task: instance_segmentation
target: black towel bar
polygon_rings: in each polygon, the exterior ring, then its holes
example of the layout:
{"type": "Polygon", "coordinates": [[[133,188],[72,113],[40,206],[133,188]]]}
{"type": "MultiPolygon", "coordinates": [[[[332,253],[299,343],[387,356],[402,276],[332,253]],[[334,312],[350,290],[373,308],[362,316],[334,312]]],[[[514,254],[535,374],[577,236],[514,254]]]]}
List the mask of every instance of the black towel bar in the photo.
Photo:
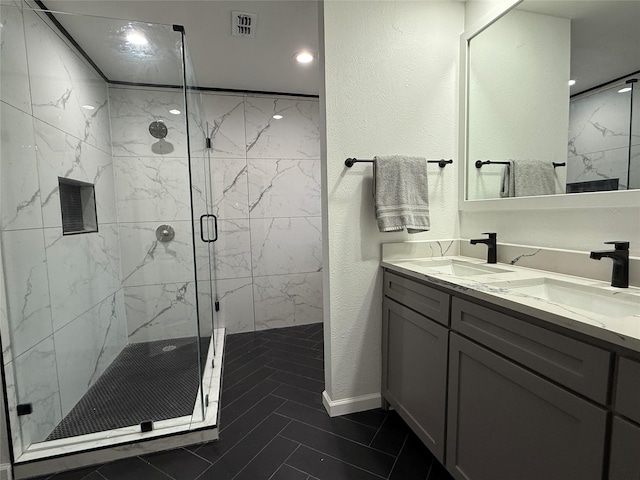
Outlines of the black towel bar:
{"type": "MultiPolygon", "coordinates": [[[[374,163],[374,160],[370,159],[365,160],[361,160],[354,158],[347,158],[345,161],[345,166],[350,168],[356,163],[374,163]]],[[[447,160],[443,159],[438,160],[427,160],[428,163],[437,163],[440,168],[444,168],[448,164],[452,164],[454,160],[450,159],[447,160]]]]}
{"type": "MultiPolygon", "coordinates": [[[[489,160],[483,161],[478,159],[475,163],[475,167],[479,169],[480,168],[484,165],[498,164],[505,165],[509,165],[510,163],[511,162],[499,161],[493,161],[489,160]]],[[[562,166],[566,166],[566,162],[552,162],[552,164],[554,168],[562,166]]]]}

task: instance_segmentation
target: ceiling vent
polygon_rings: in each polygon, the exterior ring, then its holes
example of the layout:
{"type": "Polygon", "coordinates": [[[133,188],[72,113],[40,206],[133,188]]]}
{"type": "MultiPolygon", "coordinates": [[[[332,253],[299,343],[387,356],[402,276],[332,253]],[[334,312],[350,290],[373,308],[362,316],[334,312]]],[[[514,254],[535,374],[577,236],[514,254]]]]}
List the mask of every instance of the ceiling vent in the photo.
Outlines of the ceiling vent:
{"type": "Polygon", "coordinates": [[[257,14],[238,12],[232,12],[232,36],[251,37],[255,37],[255,33],[257,26],[257,14]]]}

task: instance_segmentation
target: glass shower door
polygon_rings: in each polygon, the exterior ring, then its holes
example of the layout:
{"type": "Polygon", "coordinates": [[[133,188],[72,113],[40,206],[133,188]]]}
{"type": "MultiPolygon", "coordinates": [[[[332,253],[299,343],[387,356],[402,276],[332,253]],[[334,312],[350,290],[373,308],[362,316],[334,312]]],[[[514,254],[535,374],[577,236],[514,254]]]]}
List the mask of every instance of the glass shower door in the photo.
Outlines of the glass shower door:
{"type": "Polygon", "coordinates": [[[197,89],[197,82],[194,70],[186,44],[184,44],[185,93],[187,110],[187,127],[191,192],[192,216],[194,236],[195,266],[197,289],[198,325],[200,340],[200,371],[202,383],[200,399],[203,408],[199,410],[195,409],[192,423],[204,420],[209,402],[208,392],[213,370],[213,358],[215,353],[216,309],[215,255],[214,244],[218,235],[217,217],[213,214],[212,191],[210,168],[210,159],[207,151],[206,128],[204,121],[205,114],[200,93],[197,89]]]}

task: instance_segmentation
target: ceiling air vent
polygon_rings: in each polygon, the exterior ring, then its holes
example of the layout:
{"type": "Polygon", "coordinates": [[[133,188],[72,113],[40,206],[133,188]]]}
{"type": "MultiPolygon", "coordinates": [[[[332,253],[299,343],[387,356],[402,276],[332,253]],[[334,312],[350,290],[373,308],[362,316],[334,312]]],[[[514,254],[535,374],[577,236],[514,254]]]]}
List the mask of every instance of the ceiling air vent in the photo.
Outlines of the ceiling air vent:
{"type": "Polygon", "coordinates": [[[232,36],[255,37],[255,33],[257,25],[257,14],[238,12],[232,12],[232,36]]]}

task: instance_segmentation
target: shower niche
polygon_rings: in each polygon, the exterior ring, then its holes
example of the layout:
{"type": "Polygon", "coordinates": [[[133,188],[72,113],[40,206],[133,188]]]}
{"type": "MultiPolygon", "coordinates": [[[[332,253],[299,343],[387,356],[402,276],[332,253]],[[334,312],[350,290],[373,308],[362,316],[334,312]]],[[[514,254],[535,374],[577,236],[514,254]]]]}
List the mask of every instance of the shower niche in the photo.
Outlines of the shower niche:
{"type": "Polygon", "coordinates": [[[214,254],[210,232],[201,232],[199,218],[213,214],[210,165],[205,155],[201,100],[182,27],[48,12],[6,2],[0,4],[2,83],[0,91],[2,142],[0,225],[0,336],[14,476],[19,480],[138,454],[216,439],[224,330],[218,327],[214,303],[217,299],[214,254]],[[91,29],[96,40],[78,51],[68,42],[63,29],[71,36],[78,29],[91,29]],[[173,235],[159,240],[155,231],[159,226],[173,226],[173,235]],[[153,136],[148,128],[151,122],[159,122],[153,136]],[[136,442],[136,448],[121,447],[136,442]],[[128,40],[138,34],[136,44],[128,40]]]}
{"type": "Polygon", "coordinates": [[[63,234],[65,235],[98,232],[97,216],[95,200],[95,189],[93,184],[60,177],[58,178],[63,234]]]}

